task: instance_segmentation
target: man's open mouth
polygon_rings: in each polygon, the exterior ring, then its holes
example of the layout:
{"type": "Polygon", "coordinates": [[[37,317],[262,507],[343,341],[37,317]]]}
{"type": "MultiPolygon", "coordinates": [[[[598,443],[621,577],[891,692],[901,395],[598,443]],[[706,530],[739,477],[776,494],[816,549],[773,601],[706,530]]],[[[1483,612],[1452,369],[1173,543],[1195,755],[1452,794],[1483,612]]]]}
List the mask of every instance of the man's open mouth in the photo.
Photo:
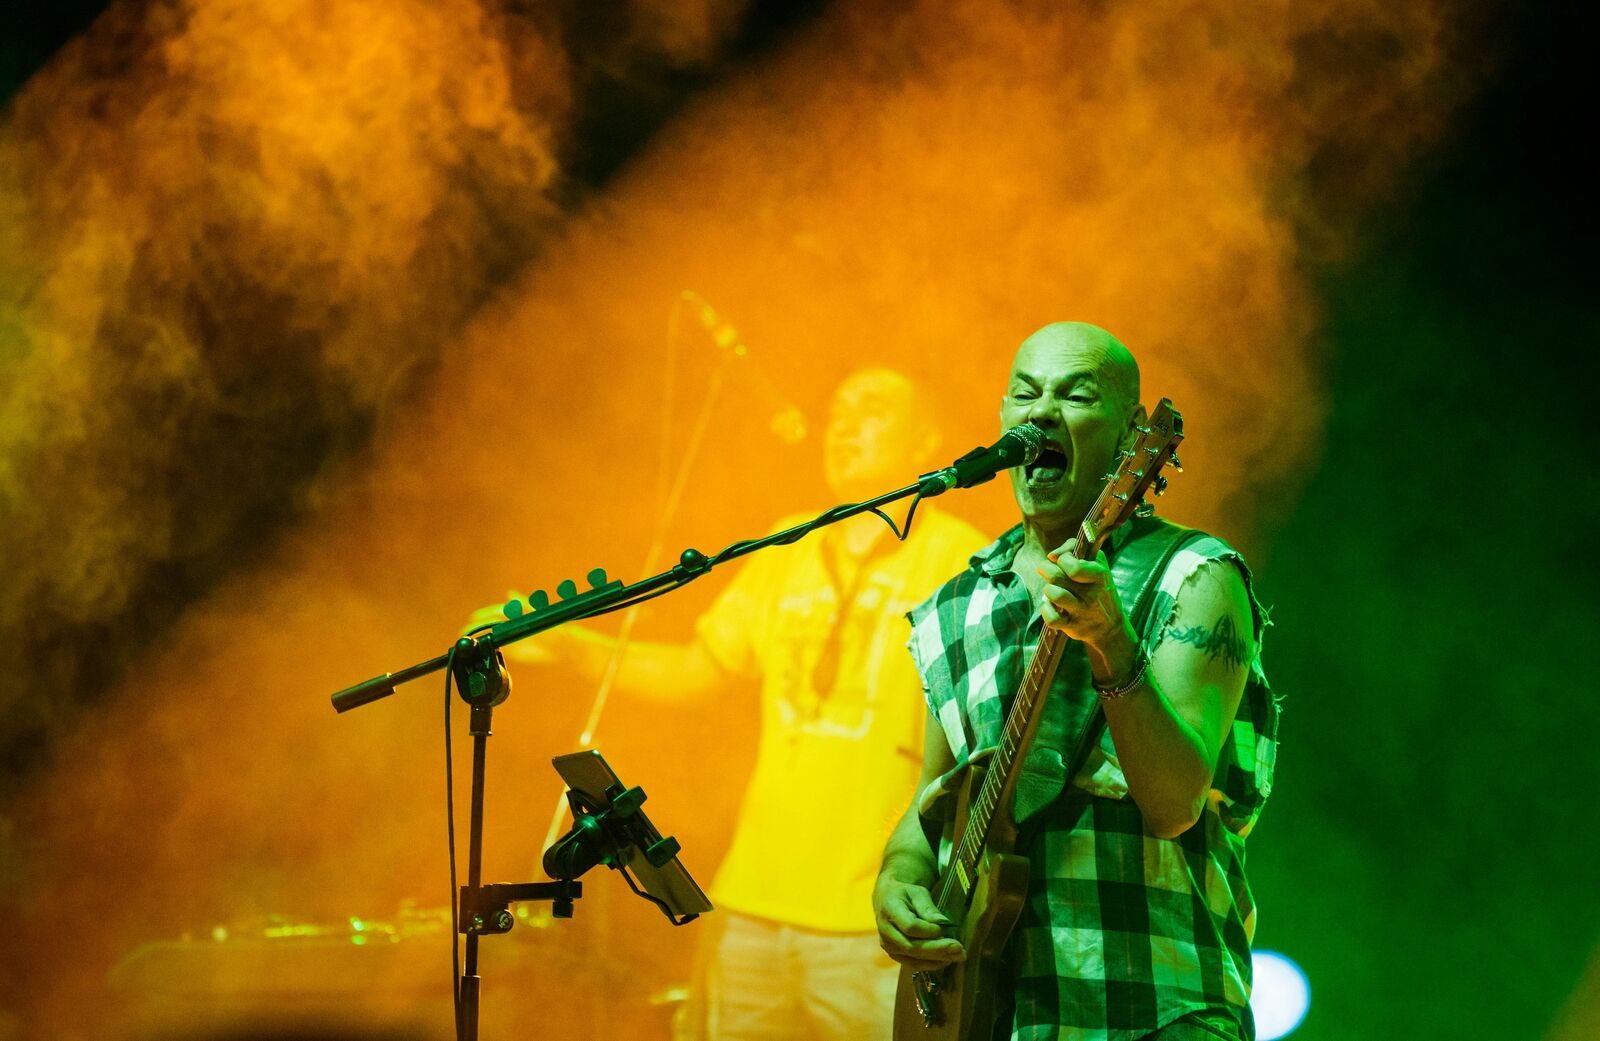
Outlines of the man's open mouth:
{"type": "Polygon", "coordinates": [[[1065,476],[1068,464],[1067,458],[1061,447],[1046,440],[1034,462],[1024,468],[1025,482],[1030,487],[1041,487],[1057,483],[1065,476]]]}

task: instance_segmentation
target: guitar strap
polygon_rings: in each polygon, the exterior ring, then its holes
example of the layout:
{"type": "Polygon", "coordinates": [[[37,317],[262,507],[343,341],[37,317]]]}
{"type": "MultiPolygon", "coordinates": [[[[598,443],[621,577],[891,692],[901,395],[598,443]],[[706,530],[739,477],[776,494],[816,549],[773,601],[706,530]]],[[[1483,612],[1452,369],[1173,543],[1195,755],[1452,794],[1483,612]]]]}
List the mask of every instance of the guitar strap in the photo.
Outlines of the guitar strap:
{"type": "MultiPolygon", "coordinates": [[[[1019,776],[1013,802],[1014,820],[1020,825],[1029,821],[1057,799],[1082,766],[1091,748],[1098,742],[1105,720],[1097,697],[1092,691],[1086,657],[1080,646],[1074,645],[1063,659],[1035,739],[1019,776]],[[1080,706],[1081,719],[1071,720],[1071,705],[1080,706]],[[1078,697],[1069,697],[1068,691],[1083,691],[1078,697]]],[[[1108,555],[1115,584],[1125,603],[1133,603],[1129,621],[1142,640],[1154,606],[1156,589],[1171,560],[1185,543],[1202,534],[1196,530],[1154,518],[1137,518],[1129,523],[1129,536],[1108,555]],[[1131,601],[1126,594],[1135,587],[1139,591],[1131,601]]]]}

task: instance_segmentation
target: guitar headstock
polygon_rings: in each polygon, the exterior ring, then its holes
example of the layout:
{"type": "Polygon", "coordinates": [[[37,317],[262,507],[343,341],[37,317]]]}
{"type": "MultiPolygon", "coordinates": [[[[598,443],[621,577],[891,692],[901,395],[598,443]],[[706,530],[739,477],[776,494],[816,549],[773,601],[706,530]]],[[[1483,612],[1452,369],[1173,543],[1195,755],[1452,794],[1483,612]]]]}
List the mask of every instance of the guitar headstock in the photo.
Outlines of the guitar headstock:
{"type": "Polygon", "coordinates": [[[1150,515],[1154,509],[1143,500],[1153,486],[1158,497],[1164,490],[1167,482],[1160,472],[1170,461],[1175,470],[1182,471],[1175,452],[1183,437],[1182,418],[1168,398],[1162,398],[1150,414],[1145,424],[1137,429],[1137,436],[1131,446],[1122,448],[1101,493],[1078,531],[1077,555],[1084,559],[1093,558],[1114,529],[1134,517],[1150,515]]]}

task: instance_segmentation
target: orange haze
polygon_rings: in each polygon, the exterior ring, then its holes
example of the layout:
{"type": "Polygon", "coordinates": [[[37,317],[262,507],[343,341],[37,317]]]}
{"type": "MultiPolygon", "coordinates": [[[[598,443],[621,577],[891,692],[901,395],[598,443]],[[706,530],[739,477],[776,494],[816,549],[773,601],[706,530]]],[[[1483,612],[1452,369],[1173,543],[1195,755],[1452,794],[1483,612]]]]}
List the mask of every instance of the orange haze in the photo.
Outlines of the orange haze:
{"type": "MultiPolygon", "coordinates": [[[[465,0],[247,4],[165,5],[145,20],[119,5],[106,16],[149,37],[136,62],[108,70],[81,46],[29,88],[0,141],[27,178],[1,195],[32,283],[4,299],[5,334],[24,343],[0,421],[0,478],[30,526],[6,610],[88,612],[126,587],[116,576],[178,554],[162,490],[138,461],[183,439],[158,399],[128,401],[124,387],[226,397],[213,344],[225,345],[229,379],[263,379],[302,329],[315,346],[287,415],[368,408],[378,417],[370,445],[321,474],[290,533],[261,547],[184,614],[69,735],[5,814],[21,944],[7,944],[14,1014],[79,1038],[160,1019],[143,993],[102,1001],[106,970],[145,940],[251,932],[274,913],[302,923],[396,917],[400,901],[445,902],[438,679],[339,718],[326,693],[442,651],[472,607],[600,566],[633,580],[655,528],[663,426],[679,452],[721,356],[692,313],[669,343],[668,310],[685,288],[709,299],[749,345],[711,405],[711,433],[665,545],[709,550],[765,530],[780,513],[826,506],[816,437],[789,446],[766,429],[784,394],[819,423],[832,386],[867,363],[900,367],[929,388],[952,456],[997,434],[1000,386],[1013,346],[1044,321],[1075,317],[1108,326],[1141,358],[1147,398],[1173,397],[1190,434],[1167,512],[1254,545],[1320,450],[1318,315],[1306,271],[1338,255],[1353,216],[1384,197],[1407,156],[1436,137],[1455,97],[1438,5],[1364,3],[1093,5],[875,2],[844,4],[699,95],[485,303],[509,235],[549,235],[568,72],[554,37],[465,0]],[[85,468],[45,474],[9,466],[45,438],[81,441],[85,468]]],[[[576,920],[485,942],[486,1007],[514,1005],[495,973],[527,973],[543,1038],[584,1037],[604,1015],[639,1028],[665,1016],[646,996],[684,979],[697,925],[675,931],[610,877],[593,876],[576,920]]],[[[675,714],[614,702],[597,740],[709,883],[749,761],[749,705],[675,714]]],[[[520,669],[518,694],[499,712],[491,757],[488,879],[524,880],[557,790],[545,759],[574,745],[588,692],[567,677],[520,669]]],[[[645,609],[641,635],[681,639],[725,574],[645,609]]],[[[359,1009],[445,1028],[446,1000],[328,987],[359,1009]]],[[[993,532],[1010,522],[1005,481],[943,502],[993,532]]],[[[675,47],[728,23],[728,4],[661,32],[675,47]]],[[[389,962],[338,952],[355,979],[382,979],[389,962]]],[[[441,937],[416,956],[437,981],[448,975],[441,937]]],[[[207,465],[202,444],[172,463],[180,476],[207,465]]]]}

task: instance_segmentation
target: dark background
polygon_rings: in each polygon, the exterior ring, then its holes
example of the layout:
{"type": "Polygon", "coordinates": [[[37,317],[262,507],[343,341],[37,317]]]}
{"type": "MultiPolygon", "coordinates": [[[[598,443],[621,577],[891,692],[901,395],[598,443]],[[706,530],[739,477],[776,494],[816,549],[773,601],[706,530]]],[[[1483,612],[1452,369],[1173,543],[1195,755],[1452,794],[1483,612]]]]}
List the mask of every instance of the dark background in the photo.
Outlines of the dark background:
{"type": "Polygon", "coordinates": [[[1586,95],[1586,62],[1571,28],[1542,13],[1522,11],[1504,22],[1509,44],[1502,67],[1461,115],[1450,141],[1417,163],[1407,191],[1371,219],[1361,255],[1346,267],[1321,273],[1334,366],[1324,462],[1273,541],[1260,584],[1281,606],[1267,645],[1273,681],[1287,696],[1278,796],[1252,852],[1264,914],[1257,945],[1292,950],[1314,982],[1314,1012],[1304,1034],[1337,1038],[1333,1024],[1388,1021],[1392,1037],[1537,1037],[1574,986],[1598,934],[1593,862],[1593,667],[1583,655],[1597,618],[1583,579],[1597,520],[1595,439],[1586,427],[1596,325],[1595,211],[1571,129],[1586,95]]]}
{"type": "MultiPolygon", "coordinates": [[[[1266,657],[1275,686],[1287,697],[1277,794],[1251,850],[1262,915],[1257,945],[1288,952],[1309,971],[1314,1008],[1299,1037],[1540,1037],[1572,995],[1600,930],[1593,869],[1593,670],[1581,653],[1597,615],[1584,587],[1597,519],[1594,434],[1588,427],[1589,356],[1596,346],[1593,168],[1576,157],[1592,130],[1589,37],[1544,9],[1505,7],[1490,21],[1497,66],[1436,149],[1418,157],[1384,206],[1366,215],[1356,252],[1335,266],[1309,273],[1323,296],[1330,410],[1322,465],[1266,538],[1257,587],[1276,609],[1266,657]]],[[[625,81],[590,80],[574,176],[598,184],[622,165],[698,81],[640,71],[625,81]]],[[[0,97],[6,97],[103,8],[102,3],[13,4],[0,40],[0,97]]],[[[757,5],[739,48],[747,54],[804,20],[816,5],[757,5]]]]}

